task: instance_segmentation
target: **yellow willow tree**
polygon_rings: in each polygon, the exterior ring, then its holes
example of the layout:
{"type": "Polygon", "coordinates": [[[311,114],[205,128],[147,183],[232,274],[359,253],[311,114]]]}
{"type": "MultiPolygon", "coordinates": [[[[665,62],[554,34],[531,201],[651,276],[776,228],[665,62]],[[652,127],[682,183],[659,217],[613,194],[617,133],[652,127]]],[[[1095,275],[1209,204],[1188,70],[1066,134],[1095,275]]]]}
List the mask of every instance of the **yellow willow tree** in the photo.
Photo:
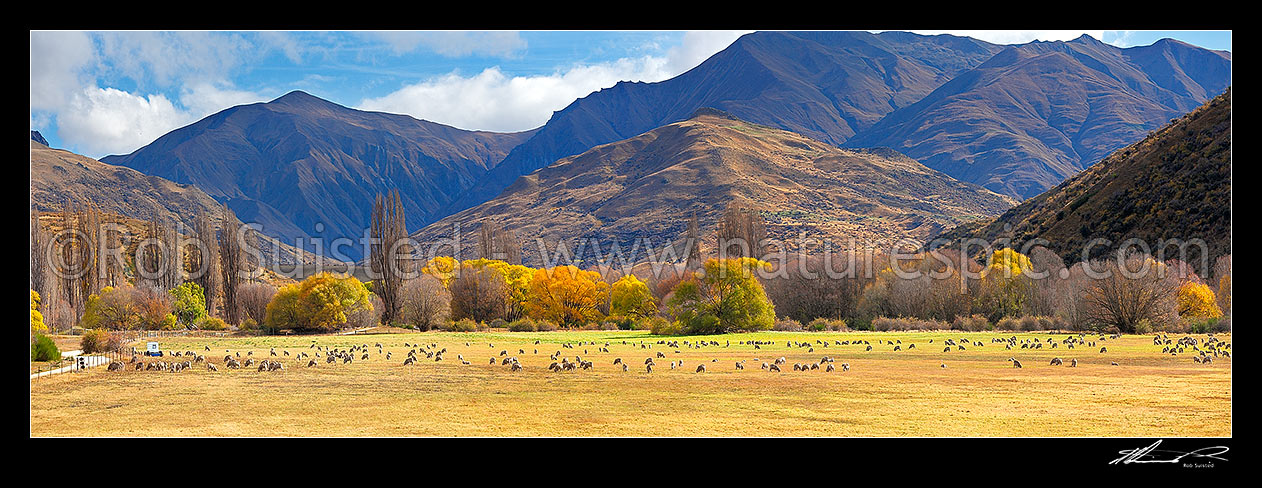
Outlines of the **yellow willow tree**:
{"type": "Polygon", "coordinates": [[[609,301],[610,286],[597,272],[582,270],[574,266],[559,266],[551,269],[539,269],[534,272],[529,285],[530,292],[526,305],[527,312],[533,319],[548,320],[568,327],[572,327],[600,320],[604,315],[599,309],[609,301]]]}
{"type": "Polygon", "coordinates": [[[633,317],[642,317],[654,315],[657,311],[657,304],[646,283],[642,281],[632,274],[627,274],[611,285],[610,298],[610,304],[611,314],[633,317]]]}
{"type": "Polygon", "coordinates": [[[1222,310],[1218,307],[1215,295],[1207,285],[1197,282],[1189,281],[1182,284],[1177,293],[1177,304],[1179,316],[1186,318],[1217,318],[1223,316],[1222,310]]]}
{"type": "Polygon", "coordinates": [[[325,272],[309,277],[301,282],[283,287],[279,290],[268,305],[264,324],[268,330],[292,329],[314,331],[329,331],[346,324],[350,315],[362,311],[373,311],[369,290],[360,281],[352,276],[340,276],[325,272]]]}
{"type": "Polygon", "coordinates": [[[454,278],[456,271],[460,264],[455,258],[447,256],[438,256],[430,259],[421,270],[422,273],[435,277],[442,283],[444,287],[449,287],[452,279],[454,278]]]}
{"type": "Polygon", "coordinates": [[[1023,273],[1032,268],[1032,263],[1028,257],[1010,248],[995,250],[986,268],[982,271],[978,305],[982,313],[986,314],[993,323],[1004,317],[1021,315],[1033,293],[1033,280],[1023,273]]]}
{"type": "Polygon", "coordinates": [[[775,319],[775,307],[768,298],[755,273],[770,266],[767,262],[748,257],[723,259],[712,258],[706,261],[703,267],[704,272],[686,278],[677,284],[667,304],[668,311],[675,320],[673,329],[688,334],[712,334],[739,331],[767,330],[773,326],[775,319]]]}

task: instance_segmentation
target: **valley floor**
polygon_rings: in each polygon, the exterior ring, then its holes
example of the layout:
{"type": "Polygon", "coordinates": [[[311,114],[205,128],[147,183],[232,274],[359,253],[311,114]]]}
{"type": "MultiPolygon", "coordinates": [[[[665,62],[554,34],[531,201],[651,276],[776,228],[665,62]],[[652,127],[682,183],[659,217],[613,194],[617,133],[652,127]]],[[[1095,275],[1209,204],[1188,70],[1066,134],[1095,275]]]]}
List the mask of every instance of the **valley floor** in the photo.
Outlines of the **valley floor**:
{"type": "MultiPolygon", "coordinates": [[[[1210,364],[1193,363],[1191,354],[1165,355],[1149,336],[1126,336],[1090,346],[1008,350],[990,339],[1015,335],[1003,332],[765,333],[663,338],[642,331],[427,333],[230,338],[162,338],[164,351],[192,350],[220,368],[214,373],[201,364],[182,372],[90,370],[31,382],[31,436],[877,436],[1151,437],[1231,435],[1231,359],[1223,357],[1210,364]],[[312,344],[343,348],[366,343],[370,358],[348,364],[319,362],[313,369],[294,357],[300,352],[313,353],[312,344]],[[222,365],[225,353],[265,360],[274,346],[284,371],[229,370],[222,365]],[[448,350],[441,363],[422,357],[416,365],[404,366],[408,344],[434,344],[448,350]],[[550,353],[572,358],[577,355],[594,363],[593,371],[550,372],[550,353]],[[818,363],[825,355],[833,358],[837,371],[793,371],[794,363],[818,363]],[[943,340],[964,338],[984,344],[943,352],[943,340]],[[784,356],[781,374],[762,370],[759,365],[784,356]],[[500,361],[516,356],[525,369],[513,373],[500,361]],[[662,352],[652,373],[645,373],[644,360],[662,352]],[[690,348],[683,342],[717,341],[719,345],[690,348]],[[615,357],[629,363],[629,372],[613,365],[615,357]],[[775,341],[757,349],[743,341],[775,341]],[[1066,366],[1049,366],[1052,357],[1062,357],[1066,366]],[[680,342],[679,349],[656,342],[663,339],[680,342]],[[1020,359],[1024,368],[1014,368],[1008,357],[1020,359]],[[791,347],[787,341],[810,343],[809,347],[791,347]],[[682,368],[670,369],[671,361],[682,361],[682,368]],[[392,358],[377,353],[377,342],[392,358]],[[746,359],[744,371],[734,366],[746,359]],[[597,352],[607,342],[609,352],[597,352]]],[[[1017,333],[1018,339],[1063,340],[1066,333],[1017,333]]]]}

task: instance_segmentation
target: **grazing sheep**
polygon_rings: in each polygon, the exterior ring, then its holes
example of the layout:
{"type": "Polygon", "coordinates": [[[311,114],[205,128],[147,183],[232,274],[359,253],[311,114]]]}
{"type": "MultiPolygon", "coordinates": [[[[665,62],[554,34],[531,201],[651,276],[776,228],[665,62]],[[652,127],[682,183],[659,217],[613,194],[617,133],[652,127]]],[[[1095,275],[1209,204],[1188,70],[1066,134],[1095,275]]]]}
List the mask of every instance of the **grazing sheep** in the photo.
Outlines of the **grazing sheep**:
{"type": "Polygon", "coordinates": [[[781,370],[778,365],[779,364],[773,364],[768,367],[769,371],[780,372],[781,370]]]}
{"type": "Polygon", "coordinates": [[[1050,365],[1057,366],[1064,364],[1060,358],[1053,358],[1050,363],[1050,365]]]}
{"type": "Polygon", "coordinates": [[[1020,361],[1015,359],[1016,358],[1010,358],[1010,359],[1013,363],[1014,368],[1022,368],[1020,361]]]}
{"type": "Polygon", "coordinates": [[[125,369],[125,363],[118,361],[112,361],[107,368],[108,371],[117,371],[125,369]]]}
{"type": "Polygon", "coordinates": [[[810,366],[810,369],[813,370],[817,370],[819,369],[819,365],[814,363],[813,362],[810,366]]]}
{"type": "Polygon", "coordinates": [[[842,371],[845,372],[845,371],[849,371],[850,367],[849,367],[848,363],[842,363],[842,371]]]}
{"type": "Polygon", "coordinates": [[[521,367],[520,363],[514,362],[511,367],[511,371],[514,372],[521,371],[522,369],[522,365],[521,367]]]}
{"type": "Polygon", "coordinates": [[[701,364],[697,367],[696,372],[697,373],[701,373],[706,371],[706,368],[704,364],[701,364]]]}
{"type": "Polygon", "coordinates": [[[215,372],[219,371],[218,370],[216,366],[213,364],[208,362],[206,363],[208,371],[215,372]]]}
{"type": "Polygon", "coordinates": [[[834,365],[832,363],[828,363],[826,366],[825,371],[828,372],[833,372],[835,369],[834,365]]]}
{"type": "Polygon", "coordinates": [[[614,365],[617,365],[622,363],[622,360],[619,358],[615,358],[615,359],[613,362],[614,365]]]}
{"type": "Polygon", "coordinates": [[[646,364],[646,373],[652,373],[653,363],[650,363],[652,362],[646,364]]]}
{"type": "Polygon", "coordinates": [[[1116,362],[1111,362],[1111,365],[1113,366],[1117,366],[1120,365],[1116,362]]]}
{"type": "Polygon", "coordinates": [[[947,367],[945,363],[943,363],[939,366],[943,369],[946,369],[947,367]]]}
{"type": "Polygon", "coordinates": [[[134,370],[139,371],[143,369],[144,367],[144,363],[140,362],[136,362],[135,365],[134,370]]]}
{"type": "Polygon", "coordinates": [[[743,370],[744,368],[743,362],[736,362],[735,365],[735,369],[739,370],[743,370]]]}
{"type": "Polygon", "coordinates": [[[1107,352],[1107,348],[1102,346],[1099,352],[1101,353],[1105,353],[1107,352]]]}

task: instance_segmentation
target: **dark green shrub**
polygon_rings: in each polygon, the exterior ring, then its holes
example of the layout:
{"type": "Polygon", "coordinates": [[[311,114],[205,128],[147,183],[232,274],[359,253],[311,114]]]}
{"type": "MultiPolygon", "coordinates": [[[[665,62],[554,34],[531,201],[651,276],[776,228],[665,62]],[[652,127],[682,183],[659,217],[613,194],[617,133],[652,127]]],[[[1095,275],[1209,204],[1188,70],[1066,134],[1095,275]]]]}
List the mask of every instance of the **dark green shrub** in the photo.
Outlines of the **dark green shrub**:
{"type": "Polygon", "coordinates": [[[60,359],[61,355],[59,350],[51,338],[43,335],[37,335],[31,347],[31,359],[34,361],[50,361],[60,359]]]}

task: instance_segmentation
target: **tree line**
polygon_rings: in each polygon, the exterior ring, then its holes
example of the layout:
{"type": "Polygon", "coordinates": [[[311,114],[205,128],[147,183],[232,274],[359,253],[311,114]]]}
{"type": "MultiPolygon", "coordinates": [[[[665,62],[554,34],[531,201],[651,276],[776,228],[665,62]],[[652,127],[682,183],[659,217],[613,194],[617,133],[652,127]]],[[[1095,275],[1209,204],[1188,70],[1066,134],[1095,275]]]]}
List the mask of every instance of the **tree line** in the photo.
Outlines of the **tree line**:
{"type": "Polygon", "coordinates": [[[647,329],[659,334],[705,334],[758,330],[1051,329],[1125,332],[1230,330],[1230,255],[1218,260],[1210,280],[1199,277],[1187,264],[1136,254],[1066,266],[1054,252],[1037,246],[1026,254],[1007,248],[994,250],[983,263],[946,248],[916,253],[860,253],[856,251],[770,260],[766,224],[758,211],[731,205],[715,224],[713,256],[702,253],[699,221],[694,214],[686,226],[684,259],[658,273],[566,266],[535,268],[521,264],[521,246],[512,231],[484,221],[479,236],[480,258],[461,260],[445,255],[418,262],[404,224],[403,206],[397,190],[377,197],[371,220],[369,258],[373,279],[365,283],[352,276],[323,273],[280,287],[255,280],[249,251],[257,238],[224,207],[219,230],[207,214],[197,215],[191,230],[196,245],[181,245],[179,233],[153,220],[144,227],[148,247],[135,249],[134,260],[113,263],[93,255],[102,239],[116,239],[91,228],[100,222],[100,212],[91,205],[68,205],[61,224],[75,231],[50,237],[32,213],[32,326],[64,330],[68,324],[91,329],[229,329],[312,332],[383,325],[414,329],[466,331],[487,328],[532,331],[566,328],[647,329]],[[50,255],[72,265],[76,273],[48,273],[50,255]]]}

